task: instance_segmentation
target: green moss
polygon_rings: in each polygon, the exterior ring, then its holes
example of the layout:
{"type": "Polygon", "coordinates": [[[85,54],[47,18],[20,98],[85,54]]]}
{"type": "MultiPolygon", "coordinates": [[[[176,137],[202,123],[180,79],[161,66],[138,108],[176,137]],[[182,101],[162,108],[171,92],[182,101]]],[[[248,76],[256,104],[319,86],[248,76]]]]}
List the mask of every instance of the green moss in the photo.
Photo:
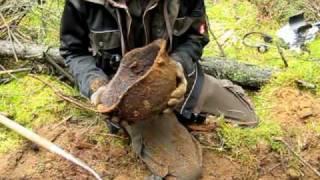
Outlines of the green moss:
{"type": "Polygon", "coordinates": [[[30,36],[35,42],[49,44],[47,45],[58,46],[59,44],[59,39],[60,21],[63,8],[64,4],[64,0],[50,0],[52,1],[47,1],[43,5],[39,4],[35,5],[22,21],[19,26],[21,28],[22,32],[30,36]]]}
{"type": "Polygon", "coordinates": [[[224,125],[220,131],[224,138],[226,145],[234,150],[238,151],[237,150],[245,148],[250,149],[254,149],[258,143],[258,142],[265,141],[271,143],[269,144],[273,143],[273,137],[277,137],[281,135],[282,132],[280,126],[276,123],[272,121],[266,120],[261,120],[259,127],[251,129],[241,128],[235,128],[227,124],[224,125]]]}
{"type": "Polygon", "coordinates": [[[320,39],[318,39],[309,44],[309,49],[311,52],[310,58],[313,58],[310,60],[314,60],[320,62],[320,39]]]}
{"type": "MultiPolygon", "coordinates": [[[[61,101],[54,93],[51,89],[47,87],[41,82],[37,80],[27,76],[17,80],[16,80],[8,84],[0,86],[0,112],[4,112],[8,113],[11,117],[13,119],[20,124],[28,128],[32,128],[37,127],[43,124],[47,124],[52,122],[61,120],[65,115],[76,114],[74,115],[80,114],[79,111],[67,105],[66,101],[61,101]]],[[[0,125],[0,153],[4,152],[19,144],[22,139],[20,136],[13,132],[0,125]]],[[[58,80],[45,76],[39,76],[43,79],[59,89],[63,90],[64,93],[72,95],[76,93],[76,92],[65,85],[58,82],[58,80]]]]}

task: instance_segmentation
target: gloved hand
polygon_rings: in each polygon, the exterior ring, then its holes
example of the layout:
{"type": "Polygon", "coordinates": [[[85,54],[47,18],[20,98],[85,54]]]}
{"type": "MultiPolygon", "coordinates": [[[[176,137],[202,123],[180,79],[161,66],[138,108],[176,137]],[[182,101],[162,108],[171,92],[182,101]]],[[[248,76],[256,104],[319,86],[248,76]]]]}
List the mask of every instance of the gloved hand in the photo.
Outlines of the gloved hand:
{"type": "Polygon", "coordinates": [[[102,94],[106,91],[106,86],[100,86],[102,87],[98,88],[98,90],[91,95],[90,99],[92,104],[96,106],[99,106],[97,105],[101,104],[101,98],[102,94]]]}
{"type": "MultiPolygon", "coordinates": [[[[176,64],[176,70],[178,82],[176,89],[171,93],[171,97],[169,101],[168,102],[168,106],[170,107],[174,107],[179,104],[183,102],[185,93],[186,93],[187,89],[187,82],[182,65],[178,62],[174,61],[176,64]]],[[[167,111],[169,110],[164,110],[167,111]]]]}
{"type": "MultiPolygon", "coordinates": [[[[117,134],[119,131],[120,127],[119,125],[120,121],[119,117],[109,114],[104,114],[104,119],[106,120],[109,131],[112,134],[117,134]]],[[[106,90],[106,86],[105,85],[98,88],[98,90],[94,93],[92,94],[90,99],[92,104],[96,105],[94,106],[99,106],[101,103],[101,97],[106,90]]]]}
{"type": "Polygon", "coordinates": [[[105,90],[106,92],[106,86],[108,83],[108,79],[104,78],[97,78],[93,80],[92,80],[90,84],[90,89],[93,93],[90,98],[92,104],[96,106],[100,104],[101,103],[100,100],[102,95],[105,90]]]}

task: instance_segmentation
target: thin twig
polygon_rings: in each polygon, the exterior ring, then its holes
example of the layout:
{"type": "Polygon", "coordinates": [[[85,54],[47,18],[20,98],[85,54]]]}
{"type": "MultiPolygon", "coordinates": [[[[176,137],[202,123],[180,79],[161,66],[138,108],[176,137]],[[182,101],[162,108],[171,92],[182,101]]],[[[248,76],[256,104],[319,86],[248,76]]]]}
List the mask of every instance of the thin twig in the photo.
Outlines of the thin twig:
{"type": "Polygon", "coordinates": [[[3,22],[7,29],[8,34],[11,44],[15,60],[18,62],[19,61],[16,51],[15,46],[14,44],[11,30],[2,13],[3,12],[0,12],[0,16],[3,22]]]}
{"type": "Polygon", "coordinates": [[[218,39],[215,35],[211,28],[210,23],[208,15],[206,18],[207,22],[207,27],[209,31],[209,32],[211,35],[213,39],[216,43],[216,44],[218,47],[220,51],[220,56],[222,57],[226,57],[226,54],[223,48],[218,39]]]}
{"type": "Polygon", "coordinates": [[[90,111],[98,113],[98,111],[96,110],[90,105],[80,102],[77,100],[71,97],[64,94],[58,89],[52,86],[52,85],[45,81],[33,75],[28,74],[30,75],[29,76],[41,82],[47,86],[54,91],[55,94],[62,99],[76,106],[76,107],[84,109],[90,111]]]}
{"type": "Polygon", "coordinates": [[[56,129],[56,128],[70,120],[73,116],[71,115],[65,118],[60,122],[53,127],[52,129],[56,129]]]}
{"type": "MultiPolygon", "coordinates": [[[[71,74],[66,71],[53,60],[52,57],[50,57],[45,51],[44,56],[45,58],[44,59],[54,67],[64,76],[71,82],[74,83],[75,81],[73,77],[72,78],[71,74]]],[[[49,49],[48,47],[48,49],[47,52],[49,49]]]]}
{"type": "Polygon", "coordinates": [[[120,139],[123,140],[127,140],[130,138],[126,137],[113,134],[107,133],[108,134],[104,134],[107,136],[120,139]]]}
{"type": "Polygon", "coordinates": [[[285,145],[290,152],[299,159],[299,160],[303,165],[307,167],[311,170],[319,177],[320,177],[320,172],[316,169],[309,163],[301,157],[298,153],[294,151],[292,147],[284,140],[281,138],[274,138],[274,140],[278,141],[285,145]]]}
{"type": "Polygon", "coordinates": [[[21,69],[7,70],[0,71],[0,75],[6,74],[10,74],[14,73],[25,72],[30,71],[33,69],[31,68],[21,68],[21,69]]]}
{"type": "Polygon", "coordinates": [[[276,164],[270,168],[268,169],[267,173],[272,173],[273,170],[282,165],[280,164],[282,163],[277,163],[279,164],[276,164]]]}
{"type": "MultiPolygon", "coordinates": [[[[18,80],[18,78],[11,73],[10,72],[8,73],[13,79],[18,80]]],[[[0,68],[4,71],[8,70],[4,67],[5,66],[0,65],[0,68]]]]}
{"type": "Polygon", "coordinates": [[[276,45],[276,46],[279,54],[285,66],[285,68],[288,68],[289,66],[288,62],[284,54],[284,53],[279,44],[276,45]]]}

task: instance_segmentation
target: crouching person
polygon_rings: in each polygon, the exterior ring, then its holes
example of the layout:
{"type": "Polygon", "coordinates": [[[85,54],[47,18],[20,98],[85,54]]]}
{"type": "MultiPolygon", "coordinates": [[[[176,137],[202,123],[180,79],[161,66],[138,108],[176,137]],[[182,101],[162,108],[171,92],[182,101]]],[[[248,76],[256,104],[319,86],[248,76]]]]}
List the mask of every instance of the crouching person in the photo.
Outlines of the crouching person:
{"type": "Polygon", "coordinates": [[[168,108],[176,108],[175,113],[164,113],[149,120],[131,124],[120,120],[110,121],[111,129],[115,129],[119,126],[125,129],[130,136],[133,149],[146,164],[153,174],[152,179],[197,179],[201,178],[202,160],[201,150],[198,144],[181,123],[200,122],[208,115],[223,116],[229,121],[244,126],[255,126],[258,122],[255,112],[241,88],[226,80],[219,80],[211,76],[204,74],[199,63],[204,47],[209,41],[208,37],[204,0],[67,0],[62,18],[61,33],[61,43],[60,52],[79,86],[81,93],[91,99],[94,104],[99,105],[101,101],[101,96],[106,89],[105,87],[115,74],[124,55],[130,50],[145,46],[157,39],[167,39],[167,50],[171,58],[176,64],[176,73],[179,78],[177,87],[171,94],[171,98],[168,102],[168,108]]]}

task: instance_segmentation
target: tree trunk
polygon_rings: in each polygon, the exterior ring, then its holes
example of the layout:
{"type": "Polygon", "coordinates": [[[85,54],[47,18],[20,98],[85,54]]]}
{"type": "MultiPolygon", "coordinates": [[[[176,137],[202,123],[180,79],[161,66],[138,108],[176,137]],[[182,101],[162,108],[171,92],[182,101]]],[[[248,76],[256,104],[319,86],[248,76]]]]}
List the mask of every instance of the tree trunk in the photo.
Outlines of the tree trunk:
{"type": "MultiPolygon", "coordinates": [[[[220,79],[228,79],[242,86],[254,89],[258,89],[269,81],[272,75],[273,69],[266,69],[259,67],[255,65],[247,64],[232,60],[221,59],[213,57],[206,57],[201,63],[205,72],[206,73],[220,79]]],[[[15,47],[13,52],[12,44],[8,41],[0,41],[0,56],[5,57],[13,57],[15,51],[18,57],[22,59],[31,60],[45,60],[52,65],[52,61],[64,68],[66,68],[64,64],[63,59],[59,54],[58,48],[49,48],[45,46],[41,45],[31,44],[23,44],[23,48],[17,44],[14,44],[15,47]],[[46,57],[50,57],[49,59],[46,57]]]]}

